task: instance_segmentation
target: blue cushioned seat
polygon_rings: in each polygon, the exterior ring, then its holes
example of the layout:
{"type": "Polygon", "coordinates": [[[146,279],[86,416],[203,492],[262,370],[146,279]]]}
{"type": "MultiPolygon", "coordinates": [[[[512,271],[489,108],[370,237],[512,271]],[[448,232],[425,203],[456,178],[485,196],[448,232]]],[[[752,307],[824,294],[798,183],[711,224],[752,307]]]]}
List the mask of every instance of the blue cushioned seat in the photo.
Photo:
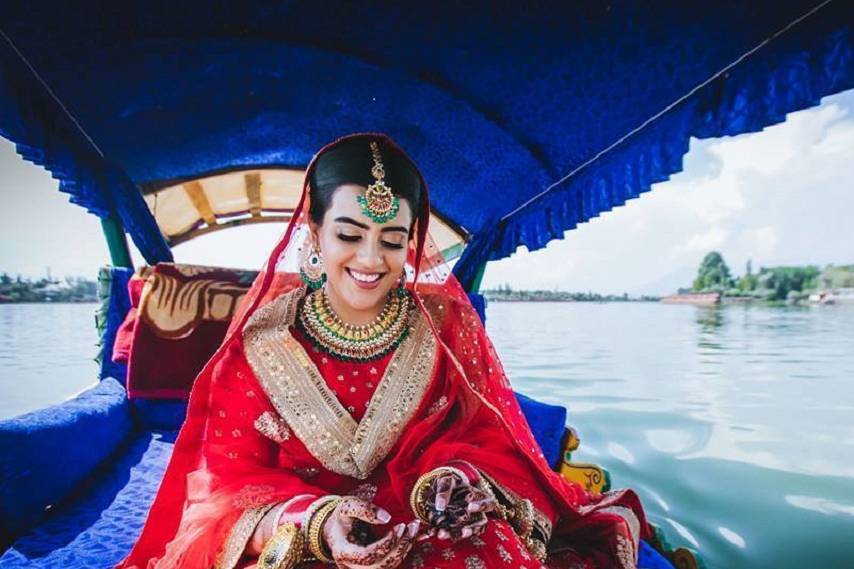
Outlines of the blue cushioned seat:
{"type": "Polygon", "coordinates": [[[57,507],[45,521],[17,540],[0,558],[0,566],[5,569],[22,568],[60,569],[89,568],[109,568],[121,560],[131,548],[139,534],[171,453],[175,436],[175,432],[155,432],[135,435],[124,449],[107,466],[96,471],[87,486],[76,492],[73,502],[57,507]]]}

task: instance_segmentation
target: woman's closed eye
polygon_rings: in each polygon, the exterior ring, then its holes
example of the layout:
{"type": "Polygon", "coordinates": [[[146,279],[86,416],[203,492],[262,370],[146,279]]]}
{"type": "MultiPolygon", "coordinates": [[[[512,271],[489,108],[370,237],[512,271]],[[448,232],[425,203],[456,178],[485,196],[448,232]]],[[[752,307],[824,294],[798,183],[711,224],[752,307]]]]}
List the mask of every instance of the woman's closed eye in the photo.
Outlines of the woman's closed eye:
{"type": "MultiPolygon", "coordinates": [[[[341,240],[347,242],[357,242],[363,238],[359,235],[351,235],[340,233],[336,236],[341,240]]],[[[404,244],[391,242],[385,240],[381,240],[381,244],[386,247],[390,249],[400,249],[404,248],[404,244]]]]}

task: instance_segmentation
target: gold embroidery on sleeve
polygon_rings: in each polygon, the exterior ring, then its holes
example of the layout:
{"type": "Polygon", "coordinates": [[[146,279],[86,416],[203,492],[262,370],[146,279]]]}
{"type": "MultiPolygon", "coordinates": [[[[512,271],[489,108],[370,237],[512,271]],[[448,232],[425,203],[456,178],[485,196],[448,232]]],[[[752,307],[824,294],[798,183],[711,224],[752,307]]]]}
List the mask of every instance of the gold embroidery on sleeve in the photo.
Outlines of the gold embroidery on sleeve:
{"type": "Polygon", "coordinates": [[[276,504],[268,504],[263,506],[246,509],[234,525],[216,560],[215,569],[233,569],[239,561],[258,524],[269,510],[273,508],[276,504]]]}

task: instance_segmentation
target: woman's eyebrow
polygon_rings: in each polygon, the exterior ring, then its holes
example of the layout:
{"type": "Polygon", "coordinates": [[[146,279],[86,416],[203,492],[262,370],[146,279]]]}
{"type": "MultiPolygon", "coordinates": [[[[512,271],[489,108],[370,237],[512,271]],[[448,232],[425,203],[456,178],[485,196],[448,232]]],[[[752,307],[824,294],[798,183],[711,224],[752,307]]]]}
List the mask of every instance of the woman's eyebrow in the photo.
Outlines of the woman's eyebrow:
{"type": "Polygon", "coordinates": [[[407,229],[405,227],[401,226],[392,226],[390,227],[385,227],[381,229],[382,234],[383,233],[390,232],[399,232],[407,234],[409,233],[407,229]]]}
{"type": "MultiPolygon", "coordinates": [[[[338,217],[333,220],[336,222],[347,223],[363,229],[369,229],[368,225],[364,224],[353,219],[348,217],[338,217]]],[[[405,227],[401,226],[391,226],[389,227],[385,227],[381,229],[381,232],[400,232],[408,234],[409,232],[405,227]]]]}
{"type": "Polygon", "coordinates": [[[337,222],[347,223],[358,227],[364,229],[368,229],[367,225],[348,217],[338,217],[333,220],[337,222]]]}

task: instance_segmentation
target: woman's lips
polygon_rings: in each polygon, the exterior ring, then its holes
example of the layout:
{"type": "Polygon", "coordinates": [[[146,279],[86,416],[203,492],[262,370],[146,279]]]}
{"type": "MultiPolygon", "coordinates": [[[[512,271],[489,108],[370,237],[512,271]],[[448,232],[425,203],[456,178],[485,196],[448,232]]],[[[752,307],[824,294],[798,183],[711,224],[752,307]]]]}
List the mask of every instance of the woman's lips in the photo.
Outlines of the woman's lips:
{"type": "Polygon", "coordinates": [[[377,287],[385,273],[365,273],[358,271],[354,271],[346,267],[346,271],[356,285],[363,289],[369,290],[377,287]]]}

